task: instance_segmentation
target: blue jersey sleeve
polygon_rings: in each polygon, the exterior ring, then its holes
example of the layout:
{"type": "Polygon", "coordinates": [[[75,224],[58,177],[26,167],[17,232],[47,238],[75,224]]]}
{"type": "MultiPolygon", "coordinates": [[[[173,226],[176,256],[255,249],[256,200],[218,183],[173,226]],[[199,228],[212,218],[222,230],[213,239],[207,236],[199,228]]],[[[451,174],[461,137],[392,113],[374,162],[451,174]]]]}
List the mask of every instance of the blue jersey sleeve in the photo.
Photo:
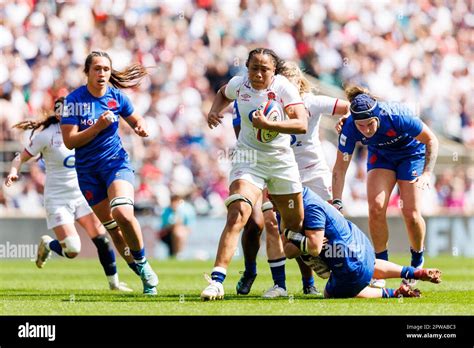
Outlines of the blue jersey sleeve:
{"type": "Polygon", "coordinates": [[[60,120],[60,124],[62,124],[79,125],[80,121],[80,115],[75,113],[81,108],[75,107],[78,103],[71,97],[69,96],[65,98],[62,112],[60,120]]]}
{"type": "Polygon", "coordinates": [[[421,120],[410,115],[401,115],[393,117],[393,123],[397,131],[401,133],[405,133],[414,138],[419,135],[422,131],[423,127],[423,123],[421,120]]]}
{"type": "Polygon", "coordinates": [[[306,207],[304,213],[304,228],[307,230],[324,230],[326,223],[326,214],[321,206],[312,204],[306,207]]]}
{"type": "Polygon", "coordinates": [[[133,106],[128,96],[120,92],[119,95],[121,99],[120,102],[120,110],[119,114],[123,117],[125,118],[133,114],[134,110],[133,106]]]}
{"type": "Polygon", "coordinates": [[[354,125],[353,124],[351,119],[349,118],[344,125],[341,132],[339,136],[338,147],[339,150],[343,153],[349,153],[351,156],[355,148],[355,145],[357,141],[355,132],[353,130],[354,125]]]}
{"type": "Polygon", "coordinates": [[[233,127],[240,126],[241,122],[241,118],[238,106],[237,100],[235,100],[233,104],[233,127]]]}

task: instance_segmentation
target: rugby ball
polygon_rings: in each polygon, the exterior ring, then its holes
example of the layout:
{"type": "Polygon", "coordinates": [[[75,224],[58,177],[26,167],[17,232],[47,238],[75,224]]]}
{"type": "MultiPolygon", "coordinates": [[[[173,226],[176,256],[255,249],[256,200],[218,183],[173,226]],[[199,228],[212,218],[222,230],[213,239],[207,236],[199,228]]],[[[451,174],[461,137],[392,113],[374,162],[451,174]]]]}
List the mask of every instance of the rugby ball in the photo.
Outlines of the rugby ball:
{"type": "MultiPolygon", "coordinates": [[[[272,100],[267,100],[260,105],[256,110],[261,110],[266,118],[271,121],[281,121],[283,118],[283,111],[280,106],[276,101],[272,100]]],[[[279,134],[279,132],[265,129],[260,129],[254,128],[257,140],[263,143],[268,143],[275,139],[279,134]]]]}

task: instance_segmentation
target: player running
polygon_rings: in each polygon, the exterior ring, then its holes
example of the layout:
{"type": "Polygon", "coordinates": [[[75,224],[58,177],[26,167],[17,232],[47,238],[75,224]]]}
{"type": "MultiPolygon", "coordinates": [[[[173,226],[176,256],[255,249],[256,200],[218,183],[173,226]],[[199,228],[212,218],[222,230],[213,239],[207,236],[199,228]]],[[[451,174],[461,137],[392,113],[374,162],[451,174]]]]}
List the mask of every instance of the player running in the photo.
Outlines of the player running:
{"type": "Polygon", "coordinates": [[[254,207],[261,198],[262,191],[266,185],[281,213],[283,219],[289,229],[296,231],[301,229],[303,218],[303,209],[301,197],[301,186],[297,164],[290,146],[291,134],[304,134],[307,130],[307,121],[308,115],[297,89],[284,77],[280,75],[283,63],[273,51],[265,48],[258,48],[250,51],[246,64],[248,71],[247,77],[235,76],[224,86],[219,89],[208,116],[208,124],[211,129],[221,124],[221,113],[233,100],[237,100],[237,106],[242,117],[241,128],[234,153],[232,169],[230,175],[230,195],[225,203],[228,208],[227,221],[221,236],[214,266],[208,286],[201,292],[201,298],[205,300],[223,299],[224,294],[223,282],[226,276],[226,270],[237,247],[240,230],[245,226],[254,207]],[[268,120],[261,111],[256,111],[259,105],[271,99],[281,105],[289,119],[278,121],[268,120]],[[258,141],[254,128],[278,132],[275,137],[267,142],[258,141]]]}
{"type": "MultiPolygon", "coordinates": [[[[343,207],[341,199],[344,186],[344,179],[357,141],[368,146],[367,179],[367,191],[369,210],[369,230],[374,246],[377,259],[388,260],[388,227],[386,217],[386,212],[390,196],[396,183],[400,191],[400,206],[407,230],[411,248],[411,266],[419,268],[423,267],[423,253],[426,225],[420,211],[421,205],[421,191],[430,187],[431,177],[438,153],[438,140],[431,130],[404,105],[397,103],[387,103],[379,101],[365,89],[355,86],[346,89],[346,94],[351,104],[351,114],[344,123],[339,139],[337,158],[333,171],[333,204],[341,211],[343,207]]],[[[373,286],[384,287],[386,281],[374,279],[373,286]]],[[[412,286],[416,281],[404,280],[412,286]]]]}
{"type": "MultiPolygon", "coordinates": [[[[114,252],[99,221],[90,208],[79,189],[76,172],[74,168],[74,151],[68,149],[64,146],[59,125],[60,113],[62,109],[63,97],[55,101],[55,115],[50,116],[41,122],[25,121],[12,126],[21,130],[32,129],[29,143],[21,153],[12,162],[12,166],[4,184],[9,187],[18,180],[21,167],[23,163],[40,154],[44,160],[46,171],[46,177],[44,197],[44,203],[47,214],[47,229],[53,229],[56,239],[44,234],[39,245],[36,262],[37,268],[43,268],[46,261],[51,255],[51,251],[66,258],[75,258],[81,251],[81,241],[74,224],[75,220],[82,226],[96,246],[100,261],[108,280],[110,289],[121,291],[132,291],[124,283],[120,283],[116,267],[114,252]],[[34,134],[35,130],[42,128],[39,132],[34,134]]],[[[121,234],[112,239],[119,250],[124,250],[126,246],[121,234]]],[[[122,255],[129,264],[134,261],[128,256],[122,255]]]]}
{"type": "Polygon", "coordinates": [[[87,76],[87,84],[78,88],[65,98],[65,111],[61,119],[61,127],[65,145],[70,149],[76,149],[76,168],[80,188],[89,205],[104,225],[111,229],[120,227],[135,262],[144,287],[143,293],[147,295],[157,295],[158,278],[146,259],[142,233],[138,222],[134,215],[134,172],[130,164],[128,154],[124,149],[119,136],[119,115],[124,119],[137,135],[144,137],[148,136],[144,119],[135,113],[129,98],[118,89],[137,86],[142,78],[147,75],[145,68],[138,64],[127,67],[124,71],[117,71],[112,68],[112,61],[106,52],[94,51],[86,57],[84,72],[87,76]],[[115,88],[108,86],[109,81],[115,88]]]}
{"type": "MultiPolygon", "coordinates": [[[[307,109],[309,113],[308,130],[306,134],[291,135],[291,144],[297,162],[302,184],[310,188],[322,198],[330,202],[332,198],[331,181],[331,172],[326,162],[319,138],[319,126],[322,114],[341,116],[349,113],[349,102],[322,95],[316,95],[312,93],[313,87],[295,62],[285,62],[281,74],[286,77],[297,87],[307,109]]],[[[263,212],[265,224],[268,262],[270,266],[274,282],[274,286],[264,293],[263,298],[274,298],[287,295],[285,279],[285,257],[276,219],[271,203],[264,195],[263,212]]],[[[258,224],[252,218],[260,212],[254,210],[252,217],[244,229],[242,237],[242,244],[245,262],[245,270],[236,288],[238,294],[245,295],[249,293],[256,276],[256,259],[258,248],[254,246],[259,239],[261,231],[258,224]]],[[[312,270],[298,256],[297,261],[302,275],[303,293],[310,295],[320,294],[314,284],[312,270]]],[[[234,127],[238,133],[241,118],[238,109],[234,108],[234,127]]]]}
{"type": "Polygon", "coordinates": [[[353,297],[366,298],[421,297],[421,293],[418,289],[414,289],[403,282],[398,289],[380,288],[374,288],[369,286],[371,279],[403,278],[413,280],[429,281],[437,284],[441,282],[441,272],[437,269],[424,269],[420,267],[403,266],[381,259],[375,259],[374,250],[370,242],[363,232],[355,225],[346,219],[333,207],[305,186],[303,190],[304,220],[302,233],[286,229],[282,221],[280,230],[284,231],[285,241],[284,249],[286,257],[291,258],[299,256],[303,254],[308,263],[325,263],[330,271],[330,275],[324,291],[324,298],[349,298],[353,297]],[[320,258],[319,262],[315,259],[320,258]]]}

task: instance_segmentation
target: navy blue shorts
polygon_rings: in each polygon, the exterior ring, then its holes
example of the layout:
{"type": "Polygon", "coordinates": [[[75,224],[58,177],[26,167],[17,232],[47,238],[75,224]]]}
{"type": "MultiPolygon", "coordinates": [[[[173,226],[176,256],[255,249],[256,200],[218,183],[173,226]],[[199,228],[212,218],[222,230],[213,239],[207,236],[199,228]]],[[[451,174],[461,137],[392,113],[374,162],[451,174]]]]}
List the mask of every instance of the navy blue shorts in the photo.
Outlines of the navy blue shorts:
{"type": "Polygon", "coordinates": [[[415,179],[420,176],[423,172],[425,161],[425,155],[423,154],[414,155],[409,157],[397,160],[392,160],[388,158],[377,153],[375,153],[369,150],[368,154],[367,167],[367,171],[378,168],[391,170],[395,172],[397,180],[404,180],[411,181],[415,179]]]}
{"type": "Polygon", "coordinates": [[[347,272],[343,274],[332,272],[329,278],[325,288],[327,295],[331,298],[351,298],[357,296],[364,288],[368,286],[374,273],[375,263],[375,256],[372,248],[366,248],[365,261],[357,270],[347,270],[347,272]]]}
{"type": "Polygon", "coordinates": [[[134,171],[128,162],[124,162],[118,167],[105,171],[101,171],[89,173],[78,173],[78,180],[81,192],[88,202],[89,206],[93,206],[99,203],[108,197],[107,191],[112,182],[116,180],[124,180],[130,182],[133,186],[135,177],[134,171]]]}

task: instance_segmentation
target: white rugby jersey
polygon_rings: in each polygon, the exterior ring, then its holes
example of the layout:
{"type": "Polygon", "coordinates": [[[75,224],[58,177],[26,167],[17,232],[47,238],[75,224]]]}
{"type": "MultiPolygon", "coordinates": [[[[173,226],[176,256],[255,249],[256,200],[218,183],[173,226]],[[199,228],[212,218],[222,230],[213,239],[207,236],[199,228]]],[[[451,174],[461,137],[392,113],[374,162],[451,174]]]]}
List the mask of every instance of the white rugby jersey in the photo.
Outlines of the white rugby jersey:
{"type": "Polygon", "coordinates": [[[75,162],[74,150],[70,150],[64,145],[59,123],[51,125],[47,128],[41,131],[35,133],[33,137],[25,149],[30,155],[35,156],[41,152],[45,163],[46,171],[45,196],[44,194],[45,205],[53,205],[66,204],[74,200],[82,198],[77,178],[77,174],[74,166],[75,162]]]}
{"type": "Polygon", "coordinates": [[[282,109],[290,105],[303,104],[303,101],[300,96],[296,87],[286,78],[280,75],[275,75],[272,81],[267,89],[259,90],[253,89],[247,76],[236,76],[231,79],[227,85],[225,90],[225,94],[228,99],[237,100],[237,111],[241,118],[241,128],[237,144],[238,147],[250,148],[259,151],[258,162],[272,162],[272,159],[284,160],[293,157],[290,145],[291,139],[291,135],[281,133],[274,139],[269,142],[265,143],[258,141],[249,115],[255,111],[261,104],[269,99],[273,99],[281,104],[282,109]]]}
{"type": "Polygon", "coordinates": [[[319,137],[319,126],[322,114],[326,114],[333,115],[338,101],[339,99],[320,95],[315,95],[311,93],[305,93],[303,96],[304,103],[309,113],[308,130],[306,134],[292,135],[291,143],[293,151],[294,151],[299,170],[303,170],[312,168],[316,171],[322,170],[324,171],[329,170],[325,159],[324,154],[319,137]]]}

